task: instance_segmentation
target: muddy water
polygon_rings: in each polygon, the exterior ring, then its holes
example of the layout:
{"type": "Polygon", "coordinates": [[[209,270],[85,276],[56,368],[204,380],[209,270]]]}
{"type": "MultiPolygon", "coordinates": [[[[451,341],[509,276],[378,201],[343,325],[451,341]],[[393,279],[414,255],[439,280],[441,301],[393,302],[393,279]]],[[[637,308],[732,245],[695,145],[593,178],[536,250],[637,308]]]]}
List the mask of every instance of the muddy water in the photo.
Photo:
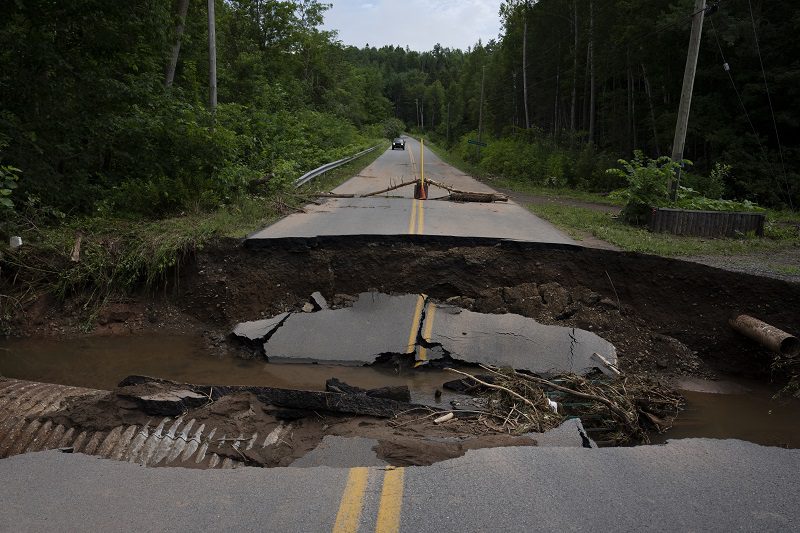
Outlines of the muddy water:
{"type": "Polygon", "coordinates": [[[655,445],[673,439],[700,437],[723,439],[738,439],[769,446],[800,448],[800,401],[776,400],[772,398],[776,390],[761,383],[746,381],[709,381],[697,379],[684,379],[675,383],[687,400],[687,406],[670,430],[651,439],[655,445]]]}
{"type": "Polygon", "coordinates": [[[411,389],[413,401],[432,403],[434,392],[443,383],[454,378],[452,374],[437,370],[401,370],[307,364],[283,364],[267,363],[261,360],[244,360],[232,354],[220,356],[211,355],[201,338],[177,335],[150,335],[126,337],[91,337],[67,340],[35,339],[14,339],[0,342],[0,376],[35,381],[46,382],[100,389],[113,389],[125,376],[137,374],[199,384],[240,385],[266,386],[314,390],[324,390],[326,380],[333,377],[362,388],[373,388],[394,385],[406,385],[411,389]]]}
{"type": "MultiPolygon", "coordinates": [[[[405,384],[412,390],[412,399],[417,402],[433,404],[433,392],[454,375],[438,370],[400,370],[308,364],[278,364],[255,360],[244,360],[232,354],[211,356],[202,339],[183,335],[150,335],[127,337],[91,337],[70,340],[20,339],[0,342],[0,376],[101,389],[111,389],[126,376],[134,374],[147,375],[197,384],[254,385],[317,390],[323,390],[326,379],[336,377],[350,384],[366,388],[405,384]]],[[[735,438],[765,445],[800,448],[800,401],[782,402],[773,400],[774,389],[755,382],[716,382],[685,378],[675,384],[687,398],[687,408],[667,433],[653,437],[653,443],[662,443],[669,439],[696,437],[735,438]]],[[[446,390],[441,402],[446,405],[449,399],[446,390]]]]}

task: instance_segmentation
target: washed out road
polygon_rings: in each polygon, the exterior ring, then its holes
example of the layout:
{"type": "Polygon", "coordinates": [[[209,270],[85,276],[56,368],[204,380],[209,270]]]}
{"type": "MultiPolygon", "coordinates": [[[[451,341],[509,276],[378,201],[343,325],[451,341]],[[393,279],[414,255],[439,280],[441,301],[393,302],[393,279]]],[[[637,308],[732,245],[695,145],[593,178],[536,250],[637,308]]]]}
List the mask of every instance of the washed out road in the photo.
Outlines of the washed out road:
{"type": "MultiPolygon", "coordinates": [[[[306,206],[305,213],[293,214],[250,236],[247,241],[248,246],[257,247],[283,241],[345,236],[385,235],[390,236],[466,239],[479,240],[483,239],[504,240],[555,245],[575,245],[574,241],[553,226],[514,202],[474,203],[458,203],[441,199],[449,194],[446,190],[430,185],[429,200],[414,200],[412,185],[380,195],[364,198],[326,198],[317,205],[306,206]]],[[[423,161],[420,142],[406,136],[406,150],[387,149],[379,158],[354,177],[335,189],[333,193],[363,195],[382,190],[394,185],[419,179],[423,161]]],[[[426,147],[424,153],[424,171],[426,177],[460,190],[474,192],[495,192],[489,187],[468,176],[444,162],[426,147]]]]}
{"type": "MultiPolygon", "coordinates": [[[[306,532],[651,531],[800,531],[800,486],[796,480],[800,465],[800,451],[765,447],[734,440],[691,439],[672,441],[665,445],[599,449],[583,447],[577,431],[563,442],[535,447],[495,448],[470,451],[463,457],[424,467],[393,468],[382,464],[367,439],[338,439],[338,447],[316,450],[289,467],[267,469],[201,470],[185,468],[154,468],[74,453],[48,452],[21,454],[0,461],[0,532],[49,531],[169,531],[200,530],[306,532]]],[[[288,217],[249,237],[248,245],[256,248],[284,241],[379,236],[410,238],[487,239],[558,246],[575,245],[568,237],[515,203],[462,204],[434,199],[447,192],[431,186],[429,201],[413,200],[411,187],[372,198],[331,198],[288,217]]],[[[484,351],[487,340],[471,314],[447,315],[447,309],[429,304],[423,318],[423,296],[411,295],[391,306],[397,320],[388,319],[397,339],[390,351],[411,352],[418,334],[426,340],[456,338],[452,349],[466,355],[474,346],[484,351]]],[[[419,143],[407,137],[407,151],[389,151],[334,192],[364,194],[419,177],[419,143]]],[[[491,192],[488,187],[450,167],[426,149],[425,170],[428,177],[466,191],[491,192]]],[[[279,340],[289,347],[312,334],[306,324],[289,322],[271,349],[278,350],[279,340]]],[[[513,350],[493,347],[493,352],[513,354],[513,350]]]]}

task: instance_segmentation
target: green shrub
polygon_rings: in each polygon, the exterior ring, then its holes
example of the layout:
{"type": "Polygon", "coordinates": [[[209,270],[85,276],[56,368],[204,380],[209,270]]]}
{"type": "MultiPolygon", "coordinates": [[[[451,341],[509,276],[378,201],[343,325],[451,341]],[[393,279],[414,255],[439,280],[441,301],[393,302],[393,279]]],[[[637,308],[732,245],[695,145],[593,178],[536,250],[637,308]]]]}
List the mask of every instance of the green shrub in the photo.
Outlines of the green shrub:
{"type": "MultiPolygon", "coordinates": [[[[631,161],[620,159],[619,163],[625,169],[612,168],[605,171],[610,175],[626,179],[628,183],[627,194],[628,201],[622,212],[623,219],[631,223],[638,224],[645,222],[652,207],[665,205],[668,200],[668,184],[680,167],[680,163],[673,161],[668,157],[664,156],[655,159],[651,159],[645,156],[642,151],[636,150],[631,161]]],[[[690,165],[689,160],[682,163],[690,165]]]]}

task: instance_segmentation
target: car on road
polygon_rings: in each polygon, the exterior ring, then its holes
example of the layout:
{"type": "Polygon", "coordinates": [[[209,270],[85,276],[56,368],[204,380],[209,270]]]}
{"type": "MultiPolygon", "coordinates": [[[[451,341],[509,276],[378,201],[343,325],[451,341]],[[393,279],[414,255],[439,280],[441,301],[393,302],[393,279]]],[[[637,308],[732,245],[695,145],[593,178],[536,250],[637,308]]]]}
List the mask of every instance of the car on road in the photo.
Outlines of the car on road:
{"type": "Polygon", "coordinates": [[[392,150],[399,149],[405,150],[405,140],[401,138],[395,138],[392,143],[392,150]]]}

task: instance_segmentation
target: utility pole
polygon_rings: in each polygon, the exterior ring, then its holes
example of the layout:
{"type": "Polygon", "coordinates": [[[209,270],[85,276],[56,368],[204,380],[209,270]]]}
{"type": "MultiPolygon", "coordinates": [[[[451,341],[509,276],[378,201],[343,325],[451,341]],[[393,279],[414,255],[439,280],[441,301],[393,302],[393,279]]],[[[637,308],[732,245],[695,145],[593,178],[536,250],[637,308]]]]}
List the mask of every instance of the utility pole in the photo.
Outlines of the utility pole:
{"type": "Polygon", "coordinates": [[[182,36],[184,32],[186,18],[188,11],[189,0],[180,0],[178,11],[178,24],[175,31],[175,43],[172,48],[169,65],[168,63],[165,78],[165,86],[168,88],[172,86],[179,57],[182,36]]]}
{"type": "MultiPolygon", "coordinates": [[[[480,99],[479,114],[478,137],[478,142],[481,143],[482,141],[482,120],[484,97],[485,69],[485,65],[482,68],[481,90],[480,99]]],[[[480,159],[481,146],[482,145],[478,144],[478,156],[480,159]]]]}
{"type": "Polygon", "coordinates": [[[208,24],[209,58],[209,101],[212,112],[216,111],[217,103],[217,88],[216,65],[216,48],[215,25],[215,0],[208,0],[208,24]]]}
{"type": "Polygon", "coordinates": [[[416,118],[417,126],[419,129],[420,124],[419,113],[419,100],[417,99],[415,99],[416,113],[416,118]]]}
{"type": "MultiPolygon", "coordinates": [[[[678,162],[683,160],[684,150],[690,112],[692,96],[704,20],[706,5],[706,0],[695,0],[695,11],[692,24],[690,40],[685,69],[680,103],[679,107],[672,152],[672,160],[678,162]]],[[[674,183],[671,177],[668,183],[668,188],[674,199],[677,194],[677,190],[680,180],[680,169],[677,179],[674,183]]]]}
{"type": "Polygon", "coordinates": [[[424,119],[424,94],[421,98],[421,107],[420,111],[421,121],[421,128],[424,133],[425,128],[424,119]]]}

